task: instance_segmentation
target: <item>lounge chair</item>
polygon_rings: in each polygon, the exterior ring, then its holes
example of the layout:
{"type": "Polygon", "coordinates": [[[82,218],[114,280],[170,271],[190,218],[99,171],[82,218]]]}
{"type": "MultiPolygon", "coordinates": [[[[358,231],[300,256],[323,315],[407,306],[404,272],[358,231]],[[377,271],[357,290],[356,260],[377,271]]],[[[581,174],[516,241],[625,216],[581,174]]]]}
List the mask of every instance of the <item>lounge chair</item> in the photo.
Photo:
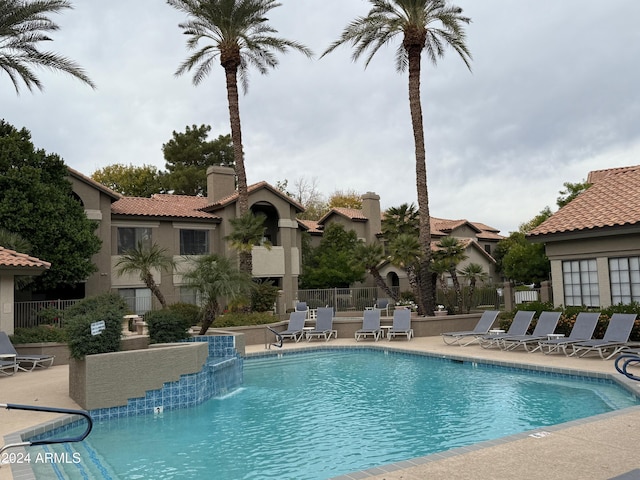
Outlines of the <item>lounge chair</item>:
{"type": "Polygon", "coordinates": [[[535,311],[518,310],[507,332],[485,335],[480,336],[479,341],[480,345],[484,348],[490,348],[494,346],[499,346],[503,338],[518,335],[525,335],[532,321],[535,311]]]}
{"type": "Polygon", "coordinates": [[[363,337],[372,336],[376,342],[379,339],[381,331],[380,324],[380,310],[376,309],[372,310],[364,310],[363,323],[362,328],[355,332],[355,340],[358,341],[363,337]]]}
{"type": "Polygon", "coordinates": [[[374,310],[380,310],[382,315],[382,311],[386,312],[385,313],[385,316],[389,316],[389,308],[390,304],[389,299],[385,298],[379,298],[381,299],[377,299],[373,307],[368,308],[374,310]]]}
{"type": "Polygon", "coordinates": [[[405,309],[396,309],[393,313],[393,322],[392,326],[389,330],[387,335],[390,342],[393,337],[401,335],[406,336],[408,341],[415,335],[411,326],[411,310],[405,309]]]}
{"type": "Polygon", "coordinates": [[[546,355],[561,351],[567,355],[566,348],[574,343],[586,341],[591,339],[601,313],[595,312],[580,312],[577,317],[573,327],[568,337],[553,338],[538,342],[542,352],[546,355]]]}
{"type": "Polygon", "coordinates": [[[531,334],[504,336],[501,340],[500,347],[505,350],[514,350],[522,346],[526,350],[532,352],[540,348],[539,341],[547,339],[549,334],[554,332],[562,312],[542,312],[537,321],[534,329],[531,334]],[[536,345],[532,350],[529,350],[529,345],[536,345]]]}
{"type": "Polygon", "coordinates": [[[324,337],[325,341],[327,341],[333,336],[337,339],[337,330],[333,329],[333,319],[334,313],[332,307],[322,307],[317,309],[316,318],[316,324],[313,330],[306,331],[306,336],[308,342],[313,338],[318,337],[324,337]]]}
{"type": "Polygon", "coordinates": [[[569,356],[575,355],[581,357],[591,353],[598,353],[603,360],[608,360],[618,353],[627,348],[629,338],[637,316],[636,314],[627,314],[615,313],[612,316],[602,339],[589,340],[571,344],[572,352],[569,356]],[[605,358],[605,352],[609,353],[605,358]]]}
{"type": "Polygon", "coordinates": [[[0,359],[4,356],[15,356],[15,361],[19,370],[26,371],[32,371],[37,367],[48,367],[52,365],[55,357],[52,355],[24,355],[18,354],[5,332],[0,332],[0,359]],[[25,363],[27,367],[22,366],[25,363]]]}
{"type": "Polygon", "coordinates": [[[309,306],[308,306],[306,302],[297,302],[295,305],[295,311],[298,312],[304,312],[305,314],[305,318],[309,318],[310,312],[309,306]]]}
{"type": "Polygon", "coordinates": [[[15,357],[1,356],[0,359],[0,373],[7,376],[12,375],[16,373],[18,369],[18,364],[15,360],[15,357]]]}
{"type": "Polygon", "coordinates": [[[443,340],[446,344],[451,345],[456,344],[462,346],[466,346],[479,341],[479,336],[486,335],[498,316],[499,311],[494,311],[488,310],[484,311],[474,330],[442,333],[443,340]]]}
{"type": "Polygon", "coordinates": [[[302,311],[297,311],[292,313],[291,311],[288,325],[286,330],[278,333],[282,339],[291,338],[298,342],[302,337],[304,333],[304,329],[306,318],[306,312],[302,311]]]}

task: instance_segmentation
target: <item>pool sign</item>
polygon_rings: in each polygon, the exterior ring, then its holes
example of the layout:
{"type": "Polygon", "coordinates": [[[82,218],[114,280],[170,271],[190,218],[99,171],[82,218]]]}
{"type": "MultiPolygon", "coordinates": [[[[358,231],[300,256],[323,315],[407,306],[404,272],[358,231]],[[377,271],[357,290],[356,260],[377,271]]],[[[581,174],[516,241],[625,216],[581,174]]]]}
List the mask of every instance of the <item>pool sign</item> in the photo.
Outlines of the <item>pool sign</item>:
{"type": "Polygon", "coordinates": [[[97,322],[91,323],[91,335],[95,336],[96,335],[100,334],[106,328],[105,323],[104,321],[101,321],[97,322]]]}

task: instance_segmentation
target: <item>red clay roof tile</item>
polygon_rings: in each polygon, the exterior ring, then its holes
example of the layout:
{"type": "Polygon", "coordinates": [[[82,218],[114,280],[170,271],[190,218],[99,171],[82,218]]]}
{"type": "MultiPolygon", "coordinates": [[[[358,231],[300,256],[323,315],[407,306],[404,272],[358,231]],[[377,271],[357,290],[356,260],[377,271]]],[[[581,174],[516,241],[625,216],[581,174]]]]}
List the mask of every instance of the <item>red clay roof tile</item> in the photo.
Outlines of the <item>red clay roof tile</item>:
{"type": "Polygon", "coordinates": [[[0,267],[9,267],[32,268],[43,268],[48,269],[51,265],[50,263],[28,255],[0,246],[0,267]]]}
{"type": "Polygon", "coordinates": [[[164,194],[156,194],[149,198],[143,197],[124,197],[110,205],[113,214],[141,216],[180,217],[190,218],[217,219],[220,217],[200,210],[208,204],[206,197],[164,194]]]}

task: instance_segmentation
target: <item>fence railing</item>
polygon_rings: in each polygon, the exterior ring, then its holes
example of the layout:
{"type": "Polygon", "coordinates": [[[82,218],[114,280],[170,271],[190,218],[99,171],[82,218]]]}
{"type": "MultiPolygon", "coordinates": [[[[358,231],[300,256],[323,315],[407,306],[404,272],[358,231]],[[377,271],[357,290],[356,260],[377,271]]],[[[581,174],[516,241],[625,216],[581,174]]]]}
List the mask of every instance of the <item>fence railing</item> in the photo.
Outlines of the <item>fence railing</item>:
{"type": "Polygon", "coordinates": [[[29,328],[38,326],[44,324],[50,324],[63,327],[63,317],[62,312],[80,300],[48,300],[46,301],[38,301],[14,302],[14,328],[29,328]]]}
{"type": "Polygon", "coordinates": [[[313,309],[326,306],[333,307],[335,312],[346,311],[363,311],[368,307],[372,307],[378,298],[388,298],[386,294],[376,287],[359,287],[355,288],[343,288],[321,289],[298,290],[298,301],[302,302],[306,302],[309,308],[313,309]]]}

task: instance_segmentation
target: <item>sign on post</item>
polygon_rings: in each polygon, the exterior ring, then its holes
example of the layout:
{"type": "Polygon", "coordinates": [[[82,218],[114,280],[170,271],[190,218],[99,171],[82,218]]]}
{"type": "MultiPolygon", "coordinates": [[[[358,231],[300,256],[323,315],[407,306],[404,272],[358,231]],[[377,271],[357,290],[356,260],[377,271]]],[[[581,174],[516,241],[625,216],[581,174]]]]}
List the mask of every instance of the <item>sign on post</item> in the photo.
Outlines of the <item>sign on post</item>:
{"type": "Polygon", "coordinates": [[[97,322],[91,323],[91,334],[94,336],[99,334],[104,330],[106,329],[105,323],[104,321],[101,321],[97,322]]]}

